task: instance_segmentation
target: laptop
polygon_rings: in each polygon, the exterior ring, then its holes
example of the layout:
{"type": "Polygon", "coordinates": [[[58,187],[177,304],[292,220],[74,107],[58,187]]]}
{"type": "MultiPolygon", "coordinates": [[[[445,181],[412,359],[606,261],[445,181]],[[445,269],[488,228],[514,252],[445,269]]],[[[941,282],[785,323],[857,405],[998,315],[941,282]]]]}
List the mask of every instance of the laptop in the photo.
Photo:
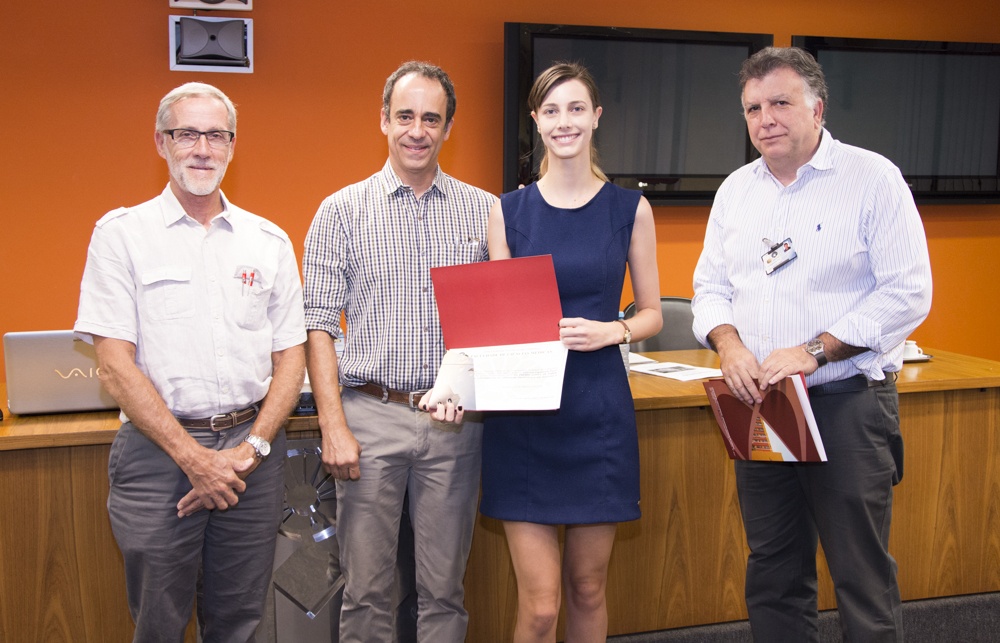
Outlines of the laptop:
{"type": "Polygon", "coordinates": [[[82,411],[116,409],[118,405],[102,386],[98,378],[98,368],[94,346],[74,338],[73,330],[10,332],[3,336],[9,411],[16,414],[43,414],[82,411]]]}

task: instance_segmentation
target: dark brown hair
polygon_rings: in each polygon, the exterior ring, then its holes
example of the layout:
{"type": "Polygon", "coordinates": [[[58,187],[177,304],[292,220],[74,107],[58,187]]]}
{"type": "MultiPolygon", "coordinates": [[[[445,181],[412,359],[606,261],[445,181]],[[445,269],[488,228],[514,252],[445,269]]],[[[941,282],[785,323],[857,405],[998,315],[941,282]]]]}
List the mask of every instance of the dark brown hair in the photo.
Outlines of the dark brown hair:
{"type": "MultiPolygon", "coordinates": [[[[601,106],[600,97],[596,83],[589,71],[584,66],[577,63],[559,62],[545,70],[537,77],[533,84],[527,99],[527,106],[532,113],[537,113],[545,98],[554,88],[563,83],[572,80],[578,80],[585,86],[589,94],[594,111],[601,106]]],[[[591,170],[601,181],[608,181],[607,177],[598,165],[597,151],[592,138],[590,152],[591,170]]],[[[539,177],[544,176],[547,170],[548,161],[547,149],[539,166],[539,177]]]]}

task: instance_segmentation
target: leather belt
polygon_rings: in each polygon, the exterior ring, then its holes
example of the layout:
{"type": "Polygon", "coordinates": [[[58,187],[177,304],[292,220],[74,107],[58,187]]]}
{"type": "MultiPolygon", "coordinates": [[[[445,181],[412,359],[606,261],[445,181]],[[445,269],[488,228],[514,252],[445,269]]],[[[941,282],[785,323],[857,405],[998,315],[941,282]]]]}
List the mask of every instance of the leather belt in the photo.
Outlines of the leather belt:
{"type": "Polygon", "coordinates": [[[257,415],[259,411],[259,404],[255,404],[244,409],[235,411],[228,413],[215,415],[208,418],[196,419],[177,418],[180,425],[186,429],[210,429],[216,431],[231,429],[254,419],[257,415]]]}
{"type": "Polygon", "coordinates": [[[857,375],[846,379],[829,382],[813,386],[808,388],[808,392],[810,396],[820,396],[862,391],[871,388],[884,386],[895,383],[898,374],[894,372],[884,372],[884,379],[880,380],[869,380],[865,375],[857,375]]]}
{"type": "Polygon", "coordinates": [[[393,390],[377,384],[371,383],[365,383],[354,387],[349,387],[353,390],[363,394],[377,399],[383,403],[393,403],[405,405],[411,408],[416,409],[420,399],[428,391],[424,390],[410,392],[393,390]]]}

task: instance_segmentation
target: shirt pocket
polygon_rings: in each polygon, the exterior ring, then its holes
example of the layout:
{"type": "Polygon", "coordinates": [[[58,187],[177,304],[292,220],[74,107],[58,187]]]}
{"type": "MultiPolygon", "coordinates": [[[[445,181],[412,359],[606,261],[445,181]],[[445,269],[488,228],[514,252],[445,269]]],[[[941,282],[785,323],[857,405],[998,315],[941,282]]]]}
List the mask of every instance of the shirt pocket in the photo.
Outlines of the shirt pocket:
{"type": "Polygon", "coordinates": [[[236,315],[235,320],[240,327],[247,330],[260,330],[266,326],[268,307],[272,291],[272,287],[259,287],[255,285],[246,289],[239,298],[239,303],[236,307],[236,315]]]}
{"type": "Polygon", "coordinates": [[[163,266],[145,271],[141,277],[143,308],[151,320],[161,321],[185,318],[193,316],[195,312],[194,292],[191,267],[175,264],[174,266],[163,266]]]}
{"type": "Polygon", "coordinates": [[[455,239],[446,247],[445,252],[448,262],[452,265],[459,265],[477,262],[483,260],[486,253],[486,244],[485,240],[471,236],[462,236],[455,239]]]}
{"type": "Polygon", "coordinates": [[[253,260],[248,260],[238,264],[235,270],[231,288],[227,293],[227,299],[230,303],[231,319],[239,328],[250,331],[259,331],[268,325],[268,314],[275,280],[278,273],[278,265],[269,261],[267,257],[257,257],[253,260]]]}

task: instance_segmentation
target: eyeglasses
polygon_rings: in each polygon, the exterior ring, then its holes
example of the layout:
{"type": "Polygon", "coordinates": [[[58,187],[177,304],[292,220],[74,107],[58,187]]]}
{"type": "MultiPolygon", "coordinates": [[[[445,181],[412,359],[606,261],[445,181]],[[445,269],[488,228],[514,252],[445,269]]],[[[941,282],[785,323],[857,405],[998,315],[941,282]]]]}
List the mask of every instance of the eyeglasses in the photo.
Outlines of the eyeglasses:
{"type": "Polygon", "coordinates": [[[190,129],[171,129],[161,131],[165,134],[170,135],[177,147],[184,148],[194,147],[202,136],[204,135],[210,147],[219,149],[228,147],[235,137],[235,133],[231,131],[221,130],[212,130],[204,132],[190,129]]]}

